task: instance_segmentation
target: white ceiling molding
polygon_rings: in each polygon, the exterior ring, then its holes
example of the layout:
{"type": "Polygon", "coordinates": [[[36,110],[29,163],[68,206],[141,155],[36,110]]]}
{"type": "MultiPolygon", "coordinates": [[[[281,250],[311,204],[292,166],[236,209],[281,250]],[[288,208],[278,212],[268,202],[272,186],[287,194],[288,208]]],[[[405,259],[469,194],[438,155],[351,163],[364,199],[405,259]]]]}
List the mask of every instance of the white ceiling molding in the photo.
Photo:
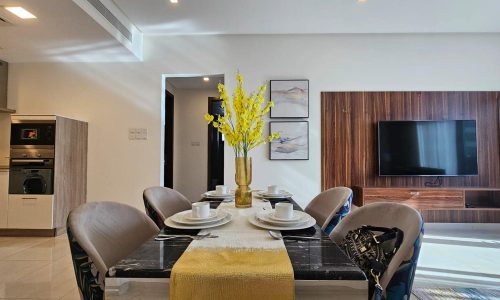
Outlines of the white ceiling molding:
{"type": "Polygon", "coordinates": [[[93,19],[130,51],[141,61],[143,58],[143,34],[122,12],[111,0],[74,0],[72,1],[81,8],[93,19]]]}

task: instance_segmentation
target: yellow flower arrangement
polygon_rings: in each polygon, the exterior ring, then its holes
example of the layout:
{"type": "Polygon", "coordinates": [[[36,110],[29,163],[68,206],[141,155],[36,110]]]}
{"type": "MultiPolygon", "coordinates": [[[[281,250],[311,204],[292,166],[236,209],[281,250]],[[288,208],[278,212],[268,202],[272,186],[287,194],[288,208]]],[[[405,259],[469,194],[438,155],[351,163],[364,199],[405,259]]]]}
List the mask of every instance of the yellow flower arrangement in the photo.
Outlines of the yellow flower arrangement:
{"type": "Polygon", "coordinates": [[[218,90],[223,101],[221,105],[225,112],[225,116],[218,116],[216,121],[214,116],[207,113],[204,116],[207,122],[216,128],[225,136],[225,139],[234,150],[236,157],[247,157],[249,151],[259,145],[273,140],[279,138],[279,133],[271,133],[268,138],[263,138],[264,123],[264,115],[269,112],[270,108],[274,106],[274,102],[270,101],[264,106],[264,94],[266,89],[266,85],[260,86],[257,93],[250,93],[248,96],[243,88],[243,76],[238,72],[236,76],[237,86],[233,95],[231,106],[225,85],[220,83],[218,85],[218,90]]]}

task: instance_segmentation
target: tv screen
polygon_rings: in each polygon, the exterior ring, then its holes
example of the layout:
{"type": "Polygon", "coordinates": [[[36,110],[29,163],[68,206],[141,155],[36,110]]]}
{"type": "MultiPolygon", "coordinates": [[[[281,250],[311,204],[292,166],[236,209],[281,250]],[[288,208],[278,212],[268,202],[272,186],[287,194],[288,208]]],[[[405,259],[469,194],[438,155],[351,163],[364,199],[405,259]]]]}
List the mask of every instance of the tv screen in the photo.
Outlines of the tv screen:
{"type": "Polygon", "coordinates": [[[448,120],[446,121],[379,121],[378,129],[379,176],[453,176],[478,175],[476,129],[476,120],[448,120]]]}

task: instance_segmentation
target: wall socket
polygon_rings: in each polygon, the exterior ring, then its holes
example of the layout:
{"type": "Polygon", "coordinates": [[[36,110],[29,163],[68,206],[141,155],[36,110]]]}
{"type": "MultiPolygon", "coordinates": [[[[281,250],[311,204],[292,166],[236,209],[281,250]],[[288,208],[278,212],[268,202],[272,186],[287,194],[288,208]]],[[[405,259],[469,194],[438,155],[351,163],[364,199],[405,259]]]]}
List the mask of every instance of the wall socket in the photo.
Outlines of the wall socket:
{"type": "Polygon", "coordinates": [[[129,140],[146,140],[148,139],[148,135],[147,128],[129,128],[128,132],[128,136],[129,140]]]}

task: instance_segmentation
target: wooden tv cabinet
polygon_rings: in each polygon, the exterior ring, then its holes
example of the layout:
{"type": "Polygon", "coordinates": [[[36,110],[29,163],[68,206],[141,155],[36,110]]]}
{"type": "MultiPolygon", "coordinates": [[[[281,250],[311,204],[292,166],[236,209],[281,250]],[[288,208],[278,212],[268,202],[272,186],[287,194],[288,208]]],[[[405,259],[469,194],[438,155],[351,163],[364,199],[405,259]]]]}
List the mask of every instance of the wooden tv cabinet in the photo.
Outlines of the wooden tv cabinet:
{"type": "Polygon", "coordinates": [[[377,202],[391,202],[405,204],[410,206],[420,211],[425,222],[446,223],[500,223],[500,188],[478,187],[449,187],[429,188],[393,187],[389,188],[379,187],[364,187],[354,186],[354,205],[361,206],[377,202]]]}

